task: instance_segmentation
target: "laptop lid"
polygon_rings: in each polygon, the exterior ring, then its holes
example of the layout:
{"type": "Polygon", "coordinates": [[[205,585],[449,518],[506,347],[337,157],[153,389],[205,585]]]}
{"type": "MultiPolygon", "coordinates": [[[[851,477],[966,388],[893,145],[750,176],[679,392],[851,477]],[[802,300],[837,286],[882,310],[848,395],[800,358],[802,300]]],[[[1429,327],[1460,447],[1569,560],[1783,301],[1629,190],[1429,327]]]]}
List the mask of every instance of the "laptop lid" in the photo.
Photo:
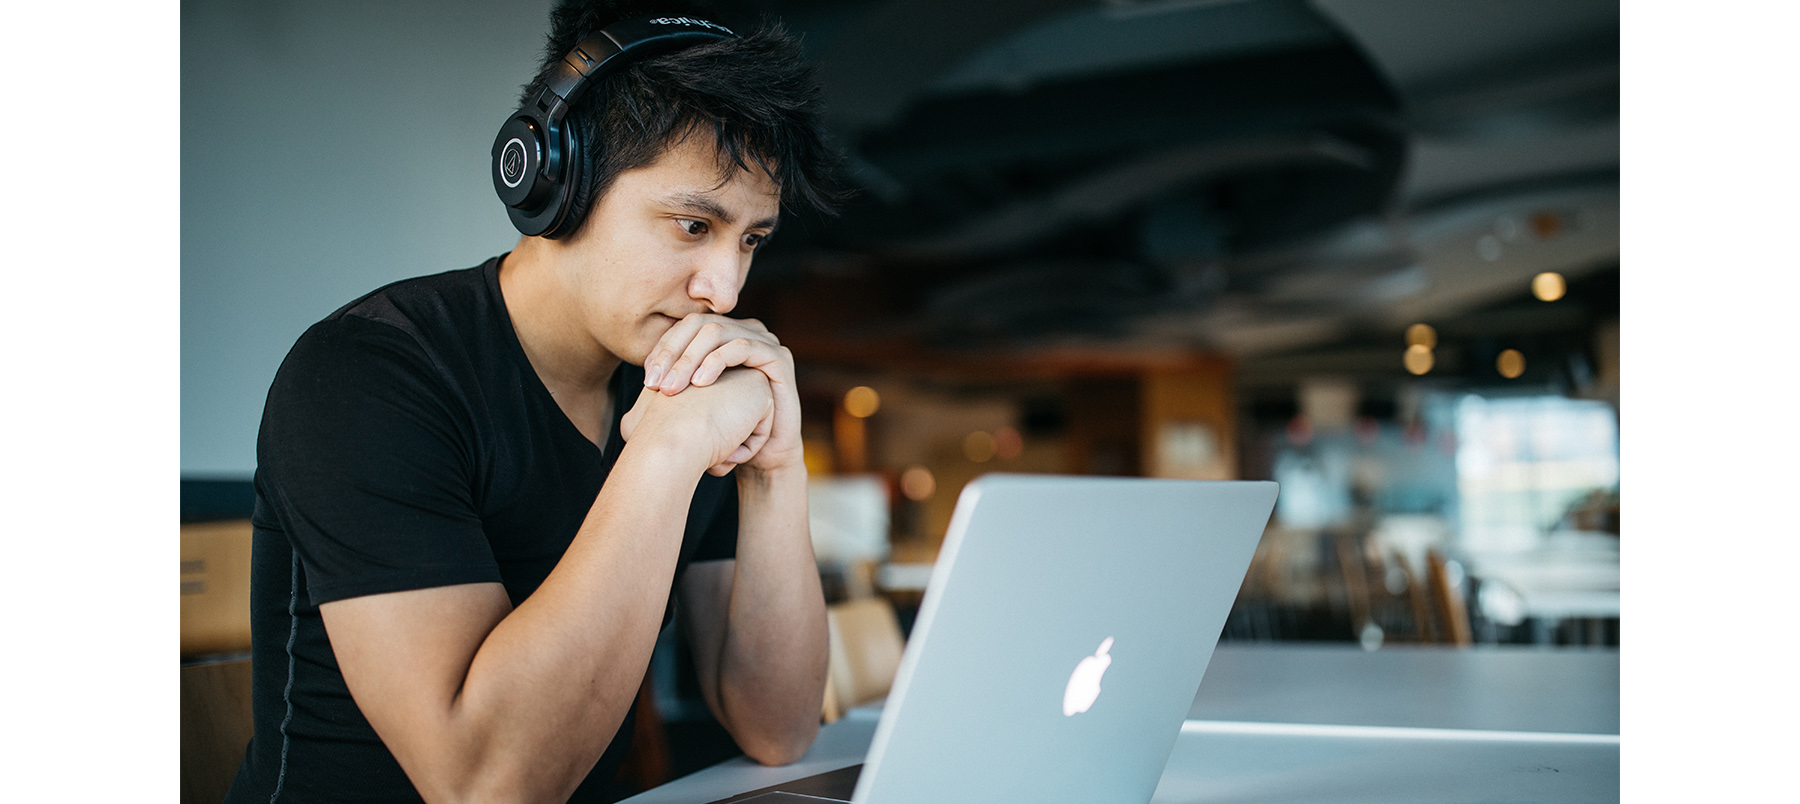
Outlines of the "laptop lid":
{"type": "Polygon", "coordinates": [[[995,474],[964,487],[852,799],[859,804],[994,802],[1147,803],[1153,793],[1270,514],[1278,491],[1274,482],[1225,482],[995,474]]]}

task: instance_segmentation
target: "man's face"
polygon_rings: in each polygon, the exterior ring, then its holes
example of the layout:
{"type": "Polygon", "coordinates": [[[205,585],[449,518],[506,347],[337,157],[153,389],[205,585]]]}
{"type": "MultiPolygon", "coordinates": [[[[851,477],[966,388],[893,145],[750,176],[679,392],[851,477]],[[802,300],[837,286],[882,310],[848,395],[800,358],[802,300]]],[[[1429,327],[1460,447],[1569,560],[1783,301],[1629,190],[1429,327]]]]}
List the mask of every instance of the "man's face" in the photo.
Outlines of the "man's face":
{"type": "Polygon", "coordinates": [[[621,173],[568,245],[576,258],[563,263],[562,284],[576,294],[582,326],[608,353],[640,366],[660,337],[684,316],[694,313],[727,314],[734,308],[758,244],[774,230],[779,209],[779,187],[759,169],[737,171],[721,184],[717,157],[709,137],[699,135],[687,137],[650,166],[621,173]]]}

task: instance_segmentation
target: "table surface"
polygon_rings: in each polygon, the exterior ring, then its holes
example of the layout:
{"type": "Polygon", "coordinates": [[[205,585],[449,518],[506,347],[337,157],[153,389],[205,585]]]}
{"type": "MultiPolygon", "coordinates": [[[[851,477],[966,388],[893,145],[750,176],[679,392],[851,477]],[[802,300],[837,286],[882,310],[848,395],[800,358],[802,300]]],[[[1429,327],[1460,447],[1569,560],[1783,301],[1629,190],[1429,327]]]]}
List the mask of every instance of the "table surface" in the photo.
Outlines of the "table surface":
{"type": "Polygon", "coordinates": [[[1189,719],[1505,731],[1619,734],[1620,663],[1617,649],[1580,650],[1506,646],[1480,646],[1461,650],[1422,646],[1391,646],[1371,652],[1349,645],[1292,643],[1248,645],[1226,643],[1217,648],[1188,715],[1189,719]]]}
{"type": "Polygon", "coordinates": [[[1594,618],[1615,618],[1620,616],[1620,585],[1619,542],[1617,536],[1577,532],[1549,534],[1538,548],[1522,552],[1473,554],[1467,557],[1468,572],[1484,580],[1503,584],[1519,594],[1522,615],[1551,620],[1573,617],[1594,618]]]}
{"type": "MultiPolygon", "coordinates": [[[[1282,645],[1224,646],[1217,650],[1152,801],[1156,804],[1313,801],[1366,802],[1451,802],[1489,800],[1556,802],[1614,801],[1619,798],[1618,659],[1617,651],[1496,648],[1389,648],[1374,652],[1335,646],[1282,645]]],[[[796,764],[771,769],[738,757],[627,800],[631,804],[698,804],[862,762],[880,715],[879,707],[862,707],[824,729],[810,751],[796,764]]]]}

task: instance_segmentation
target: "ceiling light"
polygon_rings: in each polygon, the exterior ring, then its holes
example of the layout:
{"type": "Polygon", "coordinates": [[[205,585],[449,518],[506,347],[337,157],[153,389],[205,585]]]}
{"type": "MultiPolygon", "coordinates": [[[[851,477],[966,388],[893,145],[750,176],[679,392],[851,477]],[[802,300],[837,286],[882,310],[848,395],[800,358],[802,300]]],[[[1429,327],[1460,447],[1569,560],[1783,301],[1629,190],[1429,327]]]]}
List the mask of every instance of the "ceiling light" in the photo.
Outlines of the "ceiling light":
{"type": "Polygon", "coordinates": [[[1508,349],[1501,352],[1497,360],[1497,369],[1502,376],[1508,379],[1516,379],[1524,373],[1525,367],[1525,359],[1522,353],[1515,349],[1508,349]]]}
{"type": "Polygon", "coordinates": [[[1005,460],[1011,460],[1017,458],[1022,454],[1023,448],[1022,436],[1017,429],[1009,426],[1003,426],[994,432],[994,445],[996,457],[1005,460]]]}
{"type": "Polygon", "coordinates": [[[1403,360],[1405,367],[1412,375],[1424,375],[1434,367],[1434,355],[1430,348],[1419,344],[1415,344],[1408,347],[1404,355],[1403,360]]]}
{"type": "Polygon", "coordinates": [[[1484,234],[1477,240],[1476,251],[1483,260],[1491,262],[1496,261],[1501,257],[1503,251],[1501,241],[1495,236],[1491,234],[1484,234]]]}
{"type": "Polygon", "coordinates": [[[969,460],[979,463],[985,462],[995,457],[995,441],[992,435],[984,431],[977,431],[969,434],[965,439],[963,445],[964,454],[969,460]]]}
{"type": "Polygon", "coordinates": [[[857,418],[866,418],[872,415],[879,409],[880,403],[879,395],[872,388],[865,386],[858,386],[847,392],[844,398],[844,407],[846,412],[857,418]]]}
{"type": "Polygon", "coordinates": [[[1437,333],[1433,327],[1424,323],[1418,323],[1409,327],[1406,331],[1406,342],[1409,346],[1421,346],[1428,350],[1434,348],[1437,344],[1437,333]]]}
{"type": "Polygon", "coordinates": [[[1536,275],[1531,284],[1533,295],[1541,301],[1552,302],[1564,297],[1566,290],[1566,282],[1563,276],[1556,272],[1544,272],[1536,275]]]}
{"type": "Polygon", "coordinates": [[[907,468],[902,474],[900,480],[901,491],[905,497],[916,502],[923,502],[928,500],[936,493],[936,481],[934,475],[927,467],[915,464],[907,468]]]}

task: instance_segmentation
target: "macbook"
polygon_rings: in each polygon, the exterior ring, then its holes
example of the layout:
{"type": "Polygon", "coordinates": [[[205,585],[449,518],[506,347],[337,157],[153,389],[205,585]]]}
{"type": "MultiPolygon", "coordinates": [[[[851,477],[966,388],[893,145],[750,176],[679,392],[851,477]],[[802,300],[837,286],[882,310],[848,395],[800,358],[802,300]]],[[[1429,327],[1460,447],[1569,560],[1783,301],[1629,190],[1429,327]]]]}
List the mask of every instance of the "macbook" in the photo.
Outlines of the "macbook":
{"type": "Polygon", "coordinates": [[[1145,804],[1157,784],[1276,500],[1276,483],[994,474],[965,486],[957,504],[896,677],[863,764],[720,800],[761,804],[831,801],[880,804],[1033,802],[1037,804],[1145,804]]]}

